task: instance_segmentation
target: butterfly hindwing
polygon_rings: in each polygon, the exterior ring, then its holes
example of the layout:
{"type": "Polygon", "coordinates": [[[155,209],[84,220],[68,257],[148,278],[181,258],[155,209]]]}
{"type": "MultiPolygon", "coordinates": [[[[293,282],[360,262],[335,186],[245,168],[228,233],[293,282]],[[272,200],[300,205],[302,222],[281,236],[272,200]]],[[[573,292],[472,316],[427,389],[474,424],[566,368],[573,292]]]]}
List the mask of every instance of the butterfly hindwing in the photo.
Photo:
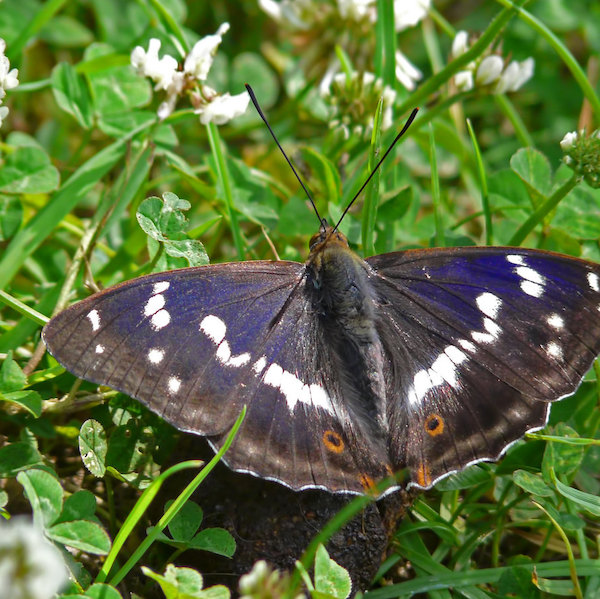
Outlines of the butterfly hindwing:
{"type": "MultiPolygon", "coordinates": [[[[271,332],[261,345],[259,361],[265,357],[265,364],[255,393],[249,402],[244,435],[236,443],[235,451],[236,469],[269,472],[268,477],[285,481],[294,488],[319,486],[335,490],[363,492],[370,483],[388,474],[386,445],[370,439],[356,423],[346,404],[340,375],[329,338],[325,335],[313,306],[312,290],[310,284],[298,286],[271,332]],[[265,402],[265,392],[273,393],[273,389],[278,400],[265,402]]],[[[230,451],[225,459],[231,464],[232,459],[230,451]]]]}
{"type": "Polygon", "coordinates": [[[408,465],[414,484],[427,488],[441,476],[482,459],[495,459],[512,443],[529,430],[545,426],[549,402],[573,393],[600,350],[600,268],[587,262],[547,252],[506,248],[458,248],[412,251],[381,255],[366,259],[375,272],[372,277],[379,303],[379,330],[390,360],[388,386],[390,429],[391,463],[408,465]]]}
{"type": "Polygon", "coordinates": [[[312,290],[307,284],[305,265],[289,262],[248,262],[209,266],[155,274],[130,281],[87,298],[56,316],[43,331],[44,339],[51,353],[74,374],[93,382],[109,385],[139,400],[180,429],[208,436],[213,445],[219,447],[244,404],[248,406],[245,421],[225,459],[232,468],[278,480],[294,488],[317,487],[360,492],[390,471],[384,446],[371,442],[353,422],[344,405],[334,358],[313,309],[312,290]]]}

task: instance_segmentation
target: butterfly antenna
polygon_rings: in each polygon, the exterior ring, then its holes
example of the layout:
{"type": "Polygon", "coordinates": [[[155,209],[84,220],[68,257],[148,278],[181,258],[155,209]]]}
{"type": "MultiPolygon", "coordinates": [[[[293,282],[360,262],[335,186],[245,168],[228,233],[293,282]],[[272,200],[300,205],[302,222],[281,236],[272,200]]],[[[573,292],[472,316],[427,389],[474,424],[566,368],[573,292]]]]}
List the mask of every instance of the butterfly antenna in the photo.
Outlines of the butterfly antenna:
{"type": "Polygon", "coordinates": [[[310,201],[313,208],[321,224],[324,225],[324,219],[322,219],[318,211],[315,203],[311,194],[299,175],[291,161],[286,154],[261,109],[254,93],[250,85],[248,84],[244,84],[249,94],[251,100],[259,115],[265,124],[278,147],[310,201]]]}
{"type": "Polygon", "coordinates": [[[419,109],[415,108],[412,112],[401,131],[400,131],[382,157],[371,172],[359,190],[345,209],[342,215],[333,229],[333,233],[337,230],[341,222],[353,204],[360,195],[391,151],[413,122],[419,109]]]}

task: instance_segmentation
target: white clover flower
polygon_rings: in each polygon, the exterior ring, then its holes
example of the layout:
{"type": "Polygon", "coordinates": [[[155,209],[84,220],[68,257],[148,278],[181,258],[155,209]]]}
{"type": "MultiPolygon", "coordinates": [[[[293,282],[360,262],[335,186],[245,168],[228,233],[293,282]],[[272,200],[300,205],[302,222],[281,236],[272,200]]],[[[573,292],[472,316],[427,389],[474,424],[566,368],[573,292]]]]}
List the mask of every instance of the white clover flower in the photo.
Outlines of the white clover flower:
{"type": "MultiPolygon", "coordinates": [[[[369,86],[375,83],[376,79],[375,74],[370,72],[364,72],[362,75],[362,82],[364,86],[369,86]]],[[[395,97],[395,92],[394,94],[394,99],[395,97]]]]}
{"type": "Polygon", "coordinates": [[[473,72],[470,70],[466,70],[464,71],[460,71],[455,74],[454,80],[456,87],[459,91],[464,92],[472,90],[474,86],[473,72]]]}
{"type": "MultiPolygon", "coordinates": [[[[502,93],[516,91],[533,75],[535,63],[534,59],[530,57],[521,62],[513,61],[505,67],[502,57],[496,54],[490,54],[488,50],[486,55],[478,62],[473,61],[463,70],[457,73],[453,78],[458,91],[469,91],[476,85],[481,87],[494,84],[490,91],[494,93],[502,93]]],[[[451,58],[457,58],[467,51],[469,47],[468,33],[464,31],[458,31],[453,41],[450,54],[451,58]]]]}
{"type": "Polygon", "coordinates": [[[18,86],[18,69],[14,68],[11,71],[9,59],[5,55],[6,43],[4,39],[0,38],[0,88],[3,92],[1,97],[3,97],[5,90],[12,89],[18,86]]]}
{"type": "Polygon", "coordinates": [[[193,47],[191,51],[186,58],[184,64],[184,72],[192,76],[199,81],[205,81],[213,62],[215,53],[222,41],[222,37],[230,28],[229,23],[223,23],[218,29],[216,34],[207,36],[199,40],[193,47]]]}
{"type": "Polygon", "coordinates": [[[373,127],[373,115],[381,99],[383,99],[383,107],[381,123],[382,130],[386,130],[393,125],[392,112],[396,94],[395,90],[385,85],[382,80],[369,71],[360,73],[355,71],[351,73],[349,77],[344,73],[337,73],[332,77],[330,86],[323,98],[329,106],[329,127],[344,139],[349,139],[351,135],[362,137],[369,134],[373,127]]]}
{"type": "Polygon", "coordinates": [[[130,60],[132,65],[139,74],[146,76],[146,63],[150,60],[158,61],[158,53],[161,44],[160,40],[152,37],[149,41],[148,52],[141,46],[136,46],[132,52],[131,51],[130,60]]]}
{"type": "Polygon", "coordinates": [[[60,551],[45,538],[43,532],[32,523],[27,517],[15,517],[7,522],[0,518],[0,596],[12,599],[51,599],[64,585],[68,579],[68,573],[60,551]]]}
{"type": "Polygon", "coordinates": [[[575,131],[566,133],[562,140],[561,139],[560,145],[561,149],[565,152],[572,148],[576,142],[579,134],[575,131]]]}
{"type": "MultiPolygon", "coordinates": [[[[339,23],[339,27],[348,30],[348,24],[343,21],[354,21],[358,24],[356,30],[361,31],[371,27],[377,18],[376,0],[337,0],[333,2],[319,2],[315,0],[257,0],[261,9],[280,24],[292,30],[308,31],[309,40],[304,42],[314,47],[309,56],[304,62],[309,63],[309,70],[317,64],[317,69],[321,72],[322,66],[315,57],[328,56],[333,54],[333,45],[335,41],[335,32],[331,30],[339,23]]],[[[394,0],[394,25],[397,32],[415,25],[427,15],[431,4],[431,0],[394,0]]],[[[396,55],[396,78],[409,90],[414,90],[417,82],[422,78],[422,73],[399,51],[396,55]]],[[[324,76],[319,85],[319,90],[322,95],[326,94],[331,84],[333,75],[338,68],[332,66],[332,62],[328,62],[324,76]]],[[[368,56],[364,53],[372,50],[361,49],[361,54],[368,56]]]]}
{"type": "MultiPolygon", "coordinates": [[[[10,64],[9,60],[5,55],[6,44],[4,39],[0,38],[0,105],[8,89],[13,89],[18,86],[18,69],[10,69],[10,64]]],[[[0,127],[8,114],[9,110],[4,106],[0,106],[0,127]]]]}
{"type": "Polygon", "coordinates": [[[227,93],[221,96],[214,90],[203,84],[213,63],[215,53],[222,41],[222,36],[231,28],[227,22],[220,26],[215,34],[206,36],[198,41],[184,60],[183,69],[179,69],[177,61],[168,54],[159,59],[160,40],[153,38],[149,41],[148,50],[138,45],[131,53],[131,64],[141,75],[150,77],[155,83],[155,90],[165,90],[166,99],[160,103],[157,113],[159,119],[163,120],[169,116],[175,108],[178,98],[186,92],[191,92],[192,102],[195,108],[195,113],[201,116],[200,120],[204,124],[211,122],[222,124],[246,111],[249,100],[247,92],[233,96],[227,93]]]}
{"type": "Polygon", "coordinates": [[[338,11],[341,17],[345,19],[350,19],[355,21],[359,21],[367,17],[371,20],[375,19],[374,0],[337,0],[338,11]]]}
{"type": "Polygon", "coordinates": [[[465,31],[459,31],[455,36],[452,44],[451,51],[451,55],[454,59],[466,52],[468,48],[468,33],[465,31]]]}
{"type": "Polygon", "coordinates": [[[520,63],[520,72],[516,82],[510,89],[511,91],[515,91],[523,85],[533,76],[535,69],[535,61],[533,57],[529,57],[520,63]]]}
{"type": "Polygon", "coordinates": [[[200,115],[200,123],[205,124],[212,122],[218,125],[224,124],[230,120],[244,113],[247,109],[250,98],[247,92],[231,96],[229,93],[214,96],[211,101],[198,107],[194,112],[200,115]]]}
{"type": "Polygon", "coordinates": [[[311,10],[311,0],[283,0],[279,3],[274,0],[258,0],[259,6],[263,11],[280,24],[289,26],[296,29],[305,30],[310,28],[310,23],[308,23],[300,16],[305,9],[311,10]]]}
{"type": "Polygon", "coordinates": [[[487,85],[499,79],[502,72],[504,63],[501,57],[496,55],[489,55],[482,60],[477,69],[475,77],[475,84],[482,86],[487,85]]]}
{"type": "Polygon", "coordinates": [[[394,9],[395,31],[401,31],[415,25],[423,19],[427,14],[432,0],[394,0],[394,9]]]}
{"type": "Polygon", "coordinates": [[[566,134],[560,142],[560,147],[564,153],[563,162],[568,165],[579,180],[585,181],[588,185],[594,189],[600,189],[600,130],[596,130],[588,134],[584,128],[577,131],[573,131],[566,134]]]}
{"type": "Polygon", "coordinates": [[[422,78],[422,74],[420,70],[413,65],[404,55],[401,51],[397,50],[395,56],[395,75],[398,80],[407,90],[411,91],[416,88],[416,82],[422,78]]]}
{"type": "Polygon", "coordinates": [[[185,74],[181,71],[176,71],[169,85],[166,90],[167,94],[167,99],[159,105],[158,116],[162,120],[171,114],[175,107],[177,99],[182,93],[186,84],[185,74]]]}
{"type": "Polygon", "coordinates": [[[330,92],[330,87],[334,77],[339,70],[340,66],[339,60],[335,57],[331,62],[319,84],[319,92],[321,96],[327,96],[330,92]]]}
{"type": "Polygon", "coordinates": [[[535,63],[534,58],[530,57],[521,62],[513,61],[507,66],[497,83],[494,89],[494,93],[502,93],[516,91],[527,81],[532,77],[534,72],[535,63]]]}
{"type": "Polygon", "coordinates": [[[347,77],[345,73],[341,72],[342,73],[336,73],[333,77],[333,79],[332,79],[334,83],[340,86],[345,86],[347,79],[347,77]]]}
{"type": "Polygon", "coordinates": [[[166,55],[159,59],[158,54],[162,42],[156,38],[151,38],[149,42],[148,51],[145,51],[141,46],[137,46],[131,53],[131,63],[139,74],[149,77],[155,82],[155,90],[165,90],[171,85],[178,66],[177,60],[170,55],[166,55]]]}
{"type": "Polygon", "coordinates": [[[238,584],[240,593],[243,595],[247,593],[251,593],[262,584],[271,573],[271,570],[265,560],[260,560],[255,563],[250,572],[241,576],[238,584]]]}

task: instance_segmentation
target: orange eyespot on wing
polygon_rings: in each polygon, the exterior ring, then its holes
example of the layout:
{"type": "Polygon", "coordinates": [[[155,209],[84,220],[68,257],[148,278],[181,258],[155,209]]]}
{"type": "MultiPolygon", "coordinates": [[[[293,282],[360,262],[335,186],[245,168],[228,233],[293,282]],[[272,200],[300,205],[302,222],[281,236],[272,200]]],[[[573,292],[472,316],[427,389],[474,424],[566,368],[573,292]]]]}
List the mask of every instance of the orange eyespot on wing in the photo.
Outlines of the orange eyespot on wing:
{"type": "Polygon", "coordinates": [[[442,434],[444,431],[444,419],[438,414],[434,413],[429,415],[425,421],[425,429],[428,434],[433,437],[442,434]]]}
{"type": "Polygon", "coordinates": [[[340,453],[344,451],[345,445],[343,440],[340,434],[334,431],[328,430],[323,434],[322,440],[325,446],[328,450],[334,453],[340,453]]]}

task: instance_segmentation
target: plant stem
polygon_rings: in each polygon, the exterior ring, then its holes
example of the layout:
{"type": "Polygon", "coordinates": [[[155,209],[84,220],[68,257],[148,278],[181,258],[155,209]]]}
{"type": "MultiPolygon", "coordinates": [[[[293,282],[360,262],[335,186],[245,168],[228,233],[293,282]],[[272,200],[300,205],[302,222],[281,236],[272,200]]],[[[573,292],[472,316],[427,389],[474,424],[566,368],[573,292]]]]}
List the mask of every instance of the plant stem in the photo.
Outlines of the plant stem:
{"type": "Polygon", "coordinates": [[[489,202],[487,179],[483,160],[476,136],[471,123],[470,119],[467,119],[467,125],[475,153],[475,157],[480,181],[482,209],[484,215],[485,227],[485,241],[486,245],[493,245],[493,226],[489,202]]]}
{"type": "Polygon", "coordinates": [[[239,259],[243,261],[245,254],[244,245],[233,201],[232,186],[231,180],[223,151],[220,137],[217,126],[212,122],[207,125],[207,132],[209,141],[215,162],[218,177],[221,184],[225,202],[227,214],[233,237],[234,242],[239,259]]]}
{"type": "Polygon", "coordinates": [[[535,147],[535,144],[524,123],[519,114],[515,109],[513,104],[507,96],[503,94],[497,94],[494,97],[496,103],[505,115],[510,121],[515,131],[515,133],[521,145],[525,147],[535,147]]]}
{"type": "Polygon", "coordinates": [[[575,174],[559,188],[536,209],[526,221],[515,233],[511,238],[508,245],[515,246],[519,246],[538,224],[542,222],[543,220],[578,183],[578,178],[575,174]]]}

